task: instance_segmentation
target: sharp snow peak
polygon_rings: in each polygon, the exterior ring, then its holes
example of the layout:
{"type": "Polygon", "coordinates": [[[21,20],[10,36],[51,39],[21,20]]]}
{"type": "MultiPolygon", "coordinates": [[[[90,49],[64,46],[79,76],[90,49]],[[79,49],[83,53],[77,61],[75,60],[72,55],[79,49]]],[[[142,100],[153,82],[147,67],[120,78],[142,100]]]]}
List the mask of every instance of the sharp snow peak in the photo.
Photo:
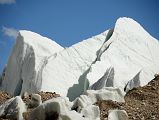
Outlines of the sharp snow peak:
{"type": "Polygon", "coordinates": [[[59,45],[54,41],[35,33],[28,31],[23,30],[19,32],[16,43],[14,47],[6,68],[3,75],[2,80],[0,81],[2,89],[8,92],[13,95],[17,95],[21,94],[26,91],[30,92],[47,91],[56,92],[63,96],[68,96],[72,100],[73,100],[84,92],[85,90],[90,89],[98,90],[107,87],[115,87],[119,88],[123,91],[132,88],[136,86],[142,86],[148,83],[152,79],[154,74],[159,71],[159,43],[156,39],[152,37],[135,21],[133,19],[124,17],[125,18],[119,18],[116,23],[114,29],[111,29],[76,44],[65,49],[59,45]],[[135,76],[137,76],[137,80],[135,76]]]}

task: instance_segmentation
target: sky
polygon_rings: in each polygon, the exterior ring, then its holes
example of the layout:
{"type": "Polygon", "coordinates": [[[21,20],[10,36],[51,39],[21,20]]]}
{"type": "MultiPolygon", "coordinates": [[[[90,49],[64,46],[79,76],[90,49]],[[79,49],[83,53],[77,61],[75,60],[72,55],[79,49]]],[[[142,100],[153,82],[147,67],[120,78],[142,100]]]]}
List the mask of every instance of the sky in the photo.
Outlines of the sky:
{"type": "Polygon", "coordinates": [[[0,72],[2,71],[4,66],[7,62],[12,49],[15,43],[18,32],[18,30],[27,30],[31,31],[36,32],[51,39],[55,41],[59,44],[64,47],[68,47],[78,42],[105,31],[106,30],[114,27],[116,20],[120,17],[128,17],[132,18],[138,22],[155,38],[159,39],[159,0],[0,0],[0,72]]]}

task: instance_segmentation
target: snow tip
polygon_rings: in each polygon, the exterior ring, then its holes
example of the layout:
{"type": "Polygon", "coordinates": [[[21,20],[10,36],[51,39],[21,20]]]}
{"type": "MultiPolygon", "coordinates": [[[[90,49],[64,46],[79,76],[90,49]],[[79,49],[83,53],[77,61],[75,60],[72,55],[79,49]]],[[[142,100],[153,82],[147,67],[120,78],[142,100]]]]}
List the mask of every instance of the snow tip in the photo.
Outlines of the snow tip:
{"type": "Polygon", "coordinates": [[[31,35],[36,36],[41,36],[41,35],[31,31],[25,30],[19,30],[19,34],[22,36],[33,36],[31,35]]]}
{"type": "Polygon", "coordinates": [[[42,42],[44,44],[51,44],[49,45],[54,47],[52,48],[58,48],[56,49],[60,48],[63,49],[63,47],[61,46],[53,40],[43,36],[37,33],[31,31],[25,30],[19,30],[19,34],[18,35],[17,40],[22,40],[22,38],[24,42],[34,45],[39,45],[43,46],[44,45],[40,44],[42,42]]]}
{"type": "Polygon", "coordinates": [[[147,36],[148,35],[149,37],[149,33],[146,31],[144,29],[140,24],[131,18],[125,17],[119,17],[121,18],[117,19],[115,26],[114,31],[115,32],[119,34],[123,34],[124,32],[125,35],[130,33],[135,35],[139,35],[139,36],[143,35],[147,36]]]}
{"type": "Polygon", "coordinates": [[[119,26],[122,27],[130,25],[133,26],[131,25],[135,26],[133,25],[137,26],[140,26],[141,27],[139,23],[138,23],[134,20],[132,18],[124,17],[119,17],[121,18],[117,19],[116,24],[115,26],[119,26]]]}
{"type": "Polygon", "coordinates": [[[127,17],[119,17],[117,20],[117,21],[122,20],[132,20],[135,21],[131,18],[127,17]]]}
{"type": "Polygon", "coordinates": [[[26,39],[23,40],[27,41],[31,41],[29,42],[34,41],[35,41],[35,39],[39,40],[36,42],[43,41],[47,41],[45,40],[49,41],[53,41],[54,43],[54,41],[37,33],[31,31],[25,30],[19,30],[19,35],[17,35],[26,39]]]}
{"type": "Polygon", "coordinates": [[[124,22],[128,22],[131,23],[129,22],[137,23],[134,19],[127,17],[122,17],[118,18],[116,23],[124,22]]]}

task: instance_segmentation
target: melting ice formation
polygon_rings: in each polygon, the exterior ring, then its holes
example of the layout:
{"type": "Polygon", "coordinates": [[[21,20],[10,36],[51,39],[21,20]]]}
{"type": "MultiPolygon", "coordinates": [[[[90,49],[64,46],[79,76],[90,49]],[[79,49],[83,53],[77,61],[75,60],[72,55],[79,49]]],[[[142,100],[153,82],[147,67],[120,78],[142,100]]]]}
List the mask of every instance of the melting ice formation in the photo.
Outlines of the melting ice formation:
{"type": "Polygon", "coordinates": [[[123,91],[127,91],[137,86],[142,86],[146,84],[153,78],[154,74],[159,72],[159,42],[149,34],[135,21],[130,18],[124,18],[119,18],[116,23],[114,28],[106,31],[100,34],[78,43],[68,48],[64,48],[59,45],[55,42],[47,38],[35,33],[29,31],[21,30],[18,35],[17,40],[10,57],[1,82],[1,88],[6,91],[15,96],[21,94],[25,91],[27,91],[30,93],[40,91],[50,91],[58,93],[63,96],[68,96],[70,100],[73,100],[80,95],[87,89],[99,90],[105,87],[115,87],[119,88],[123,91]]]}

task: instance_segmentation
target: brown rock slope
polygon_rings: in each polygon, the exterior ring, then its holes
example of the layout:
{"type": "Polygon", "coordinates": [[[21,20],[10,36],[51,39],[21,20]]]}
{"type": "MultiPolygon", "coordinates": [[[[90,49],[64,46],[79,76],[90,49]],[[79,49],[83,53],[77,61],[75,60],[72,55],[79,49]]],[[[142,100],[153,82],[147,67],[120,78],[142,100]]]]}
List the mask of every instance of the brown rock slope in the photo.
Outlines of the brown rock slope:
{"type": "Polygon", "coordinates": [[[6,101],[12,97],[7,93],[3,91],[0,91],[0,105],[4,103],[6,101]]]}
{"type": "Polygon", "coordinates": [[[43,102],[52,98],[55,98],[60,96],[61,95],[54,93],[56,92],[51,93],[53,92],[41,92],[37,93],[41,96],[42,102],[43,102]]]}
{"type": "Polygon", "coordinates": [[[129,117],[129,120],[159,120],[159,76],[158,76],[146,85],[147,86],[135,88],[131,90],[126,94],[125,99],[125,103],[119,103],[111,101],[98,101],[96,104],[100,107],[101,113],[101,120],[106,120],[108,116],[108,111],[112,109],[121,109],[126,111],[129,117]]]}

